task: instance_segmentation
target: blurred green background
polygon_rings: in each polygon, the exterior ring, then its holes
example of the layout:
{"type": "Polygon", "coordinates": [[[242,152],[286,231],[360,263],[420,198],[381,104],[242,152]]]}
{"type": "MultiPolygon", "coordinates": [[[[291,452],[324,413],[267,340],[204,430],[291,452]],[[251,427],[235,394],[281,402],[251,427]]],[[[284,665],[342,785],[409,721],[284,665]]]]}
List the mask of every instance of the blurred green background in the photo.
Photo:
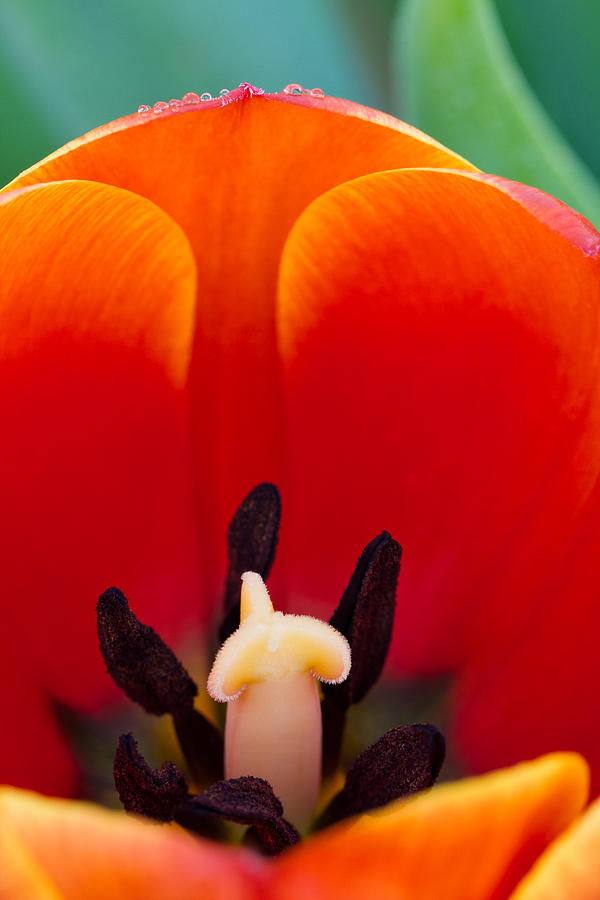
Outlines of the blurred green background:
{"type": "Polygon", "coordinates": [[[139,104],[180,97],[188,90],[213,92],[248,80],[272,92],[290,82],[297,82],[397,114],[463,154],[485,170],[539,186],[566,201],[600,226],[600,65],[600,0],[407,0],[251,0],[2,0],[0,7],[0,179],[2,183],[70,139],[106,121],[136,110],[139,104]]]}

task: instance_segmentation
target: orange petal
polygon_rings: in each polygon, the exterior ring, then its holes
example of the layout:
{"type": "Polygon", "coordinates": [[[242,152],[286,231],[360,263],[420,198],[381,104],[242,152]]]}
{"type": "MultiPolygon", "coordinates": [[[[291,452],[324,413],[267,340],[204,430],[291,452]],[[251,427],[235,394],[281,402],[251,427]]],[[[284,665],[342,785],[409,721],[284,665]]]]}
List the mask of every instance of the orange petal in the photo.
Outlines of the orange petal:
{"type": "Polygon", "coordinates": [[[592,644],[600,626],[600,609],[589,567],[584,582],[568,583],[563,569],[579,540],[600,472],[600,361],[598,355],[600,283],[599,234],[577,214],[538,191],[477,174],[418,170],[375,174],[341,186],[316,200],[297,221],[283,253],[279,299],[280,343],[284,360],[284,402],[291,487],[286,491],[290,580],[298,592],[293,607],[303,609],[310,598],[325,598],[331,606],[345,583],[358,547],[385,527],[404,545],[395,647],[402,671],[425,674],[462,670],[486,722],[470,719],[469,757],[479,768],[514,760],[525,736],[528,755],[565,747],[589,750],[589,710],[594,704],[598,670],[597,653],[589,657],[595,678],[579,679],[578,693],[567,702],[559,685],[564,669],[580,672],[576,638],[585,628],[592,644]],[[492,681],[515,647],[525,660],[536,632],[544,629],[548,656],[566,648],[560,666],[540,668],[534,654],[507,691],[500,676],[501,708],[489,700],[492,681]],[[542,688],[549,703],[562,698],[552,717],[543,707],[542,688]],[[571,717],[566,733],[561,716],[571,717]]]}
{"type": "Polygon", "coordinates": [[[0,894],[4,900],[82,900],[147,900],[151,896],[174,900],[242,900],[259,896],[257,889],[261,868],[257,859],[243,853],[218,847],[166,826],[154,825],[88,804],[51,799],[4,787],[0,792],[0,815],[3,823],[0,838],[0,894]]]}
{"type": "Polygon", "coordinates": [[[596,801],[574,825],[545,851],[511,896],[511,900],[596,900],[600,895],[600,801],[596,801]]]}
{"type": "Polygon", "coordinates": [[[59,892],[46,871],[37,862],[18,838],[10,826],[3,826],[0,836],[0,864],[2,868],[0,875],[0,896],[5,900],[15,900],[26,897],[30,900],[63,900],[63,895],[59,892]]]}
{"type": "Polygon", "coordinates": [[[380,900],[503,900],[546,845],[574,819],[586,801],[589,774],[582,758],[574,754],[554,754],[493,774],[440,786],[411,800],[394,804],[381,814],[361,817],[354,825],[337,827],[292,851],[275,864],[270,900],[294,900],[309,897],[313,900],[361,900],[365,897],[376,897],[380,900]]]}
{"type": "MultiPolygon", "coordinates": [[[[4,389],[0,401],[4,435],[2,454],[4,638],[19,647],[4,681],[13,693],[11,700],[23,720],[33,717],[27,695],[19,695],[21,680],[63,701],[88,706],[112,690],[97,647],[93,612],[98,593],[115,582],[129,594],[139,615],[171,630],[198,595],[195,524],[190,507],[190,470],[185,382],[192,341],[195,297],[195,264],[182,229],[153,204],[124,190],[86,182],[65,182],[9,193],[0,198],[0,362],[4,389]]],[[[27,749],[39,755],[39,771],[44,769],[43,740],[27,749]]],[[[2,764],[5,742],[0,745],[0,762],[7,780],[14,781],[8,761],[2,764]]],[[[9,723],[17,733],[20,716],[9,723]]]]}
{"type": "Polygon", "coordinates": [[[3,358],[11,358],[28,351],[42,340],[68,329],[73,337],[105,340],[137,349],[150,362],[160,366],[175,387],[186,383],[190,357],[196,286],[195,267],[187,240],[180,228],[151,203],[122,190],[87,182],[66,183],[16,190],[0,196],[0,214],[2,218],[2,328],[0,350],[3,358]]]}
{"type": "Polygon", "coordinates": [[[204,516],[214,507],[213,548],[206,558],[222,559],[227,520],[250,487],[264,479],[281,482],[281,439],[279,423],[278,363],[274,321],[277,272],[282,245],[296,217],[314,198],[335,185],[368,172],[407,166],[448,166],[471,169],[470,164],[416,130],[382,114],[341,100],[279,95],[254,97],[249,89],[239,89],[230,93],[224,107],[219,100],[153,116],[132,115],[86,135],[21,175],[12,186],[69,178],[81,178],[118,185],[153,200],[182,226],[194,250],[198,269],[198,325],[194,358],[194,380],[197,403],[197,450],[204,516]]]}

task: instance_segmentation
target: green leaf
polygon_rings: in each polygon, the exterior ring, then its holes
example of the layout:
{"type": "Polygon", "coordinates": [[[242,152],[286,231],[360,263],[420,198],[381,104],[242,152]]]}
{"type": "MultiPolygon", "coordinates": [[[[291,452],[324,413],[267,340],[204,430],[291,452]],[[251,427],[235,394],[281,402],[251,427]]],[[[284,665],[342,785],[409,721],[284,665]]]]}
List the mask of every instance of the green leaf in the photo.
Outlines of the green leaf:
{"type": "Polygon", "coordinates": [[[539,187],[574,207],[598,226],[600,222],[600,185],[562,136],[532,92],[515,60],[490,0],[405,0],[396,22],[395,45],[396,84],[402,113],[416,125],[467,157],[484,170],[539,187]]]}
{"type": "Polygon", "coordinates": [[[367,6],[360,0],[306,0],[290,4],[274,0],[94,0],[2,0],[0,7],[0,102],[3,116],[0,147],[0,183],[6,182],[21,170],[69,140],[98,125],[136,110],[139,104],[180,97],[188,90],[214,93],[248,80],[272,92],[293,81],[374,106],[385,106],[388,96],[386,47],[392,8],[391,0],[367,6]]]}
{"type": "Polygon", "coordinates": [[[600,176],[600,66],[598,62],[598,49],[600,45],[600,3],[596,0],[569,0],[567,15],[564,0],[497,0],[498,12],[512,50],[530,85],[551,117],[596,176],[600,176]]]}

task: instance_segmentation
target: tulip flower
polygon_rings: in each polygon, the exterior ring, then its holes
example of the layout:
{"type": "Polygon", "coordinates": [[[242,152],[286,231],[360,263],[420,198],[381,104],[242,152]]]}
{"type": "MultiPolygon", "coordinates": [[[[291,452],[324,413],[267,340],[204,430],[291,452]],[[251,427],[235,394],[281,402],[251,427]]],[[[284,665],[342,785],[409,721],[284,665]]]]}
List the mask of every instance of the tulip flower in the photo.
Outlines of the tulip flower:
{"type": "Polygon", "coordinates": [[[321,614],[335,605],[356,551],[384,526],[401,538],[405,553],[392,667],[400,677],[452,675],[453,742],[470,768],[481,771],[553,750],[578,750],[597,765],[600,751],[594,732],[597,676],[596,550],[599,530],[600,392],[598,373],[599,234],[578,214],[539,191],[485,174],[423,134],[383,114],[313,92],[266,94],[244,85],[217,100],[163,103],[98,129],[59,150],[15,179],[0,196],[3,471],[3,719],[11,728],[0,749],[3,780],[60,794],[77,790],[76,767],[52,715],[50,701],[90,711],[112,698],[95,645],[92,604],[107,584],[118,584],[170,642],[213,614],[225,573],[224,533],[233,509],[252,485],[268,479],[281,485],[287,514],[271,589],[285,609],[321,614]]]}
{"type": "Polygon", "coordinates": [[[598,801],[580,816],[588,791],[588,769],[582,758],[573,753],[556,753],[504,770],[439,787],[331,829],[288,850],[274,860],[267,860],[245,849],[220,847],[201,838],[193,838],[173,826],[152,825],[82,802],[52,799],[13,788],[0,790],[0,811],[3,827],[0,843],[0,890],[5,900],[51,900],[169,897],[178,900],[235,898],[239,900],[326,898],[401,897],[407,900],[546,900],[595,900],[600,890],[600,872],[597,849],[600,838],[600,806],[598,801]]]}

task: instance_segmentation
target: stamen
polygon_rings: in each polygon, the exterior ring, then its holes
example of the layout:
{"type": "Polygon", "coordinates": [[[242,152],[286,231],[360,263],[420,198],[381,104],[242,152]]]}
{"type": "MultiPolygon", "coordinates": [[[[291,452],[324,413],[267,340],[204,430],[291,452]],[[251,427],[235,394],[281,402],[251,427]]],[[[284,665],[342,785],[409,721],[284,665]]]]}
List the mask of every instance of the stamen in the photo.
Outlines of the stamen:
{"type": "Polygon", "coordinates": [[[431,787],[437,778],[445,757],[445,742],[443,736],[434,726],[427,724],[402,725],[390,730],[358,757],[348,772],[344,787],[332,800],[319,819],[317,827],[322,828],[347,817],[360,814],[421,790],[431,787]]]}
{"type": "Polygon", "coordinates": [[[146,816],[161,822],[171,822],[176,809],[188,796],[188,788],[184,777],[172,762],[166,762],[158,769],[152,769],[138,751],[138,747],[133,735],[131,733],[120,736],[113,767],[115,785],[121,801],[126,811],[146,816]]]}
{"type": "Polygon", "coordinates": [[[354,572],[337,608],[330,619],[330,624],[347,637],[353,653],[353,665],[351,674],[343,686],[325,689],[326,694],[334,698],[338,705],[342,705],[342,696],[346,707],[361,701],[381,675],[391,640],[395,610],[395,598],[402,548],[385,530],[368,544],[359,558],[354,572]]]}
{"type": "Polygon", "coordinates": [[[131,699],[138,703],[148,712],[157,715],[176,712],[191,706],[198,688],[178,659],[153,628],[141,623],[130,610],[127,600],[121,591],[114,587],[108,589],[100,596],[97,606],[97,623],[100,646],[109,674],[131,699]]]}
{"type": "Polygon", "coordinates": [[[228,702],[225,738],[225,773],[228,779],[250,774],[267,779],[282,802],[286,817],[302,828],[308,824],[318,796],[321,764],[321,713],[315,678],[329,682],[338,682],[346,678],[350,669],[350,651],[346,639],[328,624],[307,616],[284,615],[274,611],[262,578],[256,573],[248,572],[243,575],[240,627],[220,649],[208,679],[208,691],[215,700],[228,702]]]}
{"type": "Polygon", "coordinates": [[[192,707],[176,712],[172,716],[178,742],[188,764],[197,788],[203,788],[223,778],[224,743],[221,732],[203,715],[192,707]]]}
{"type": "Polygon", "coordinates": [[[338,763],[346,711],[352,705],[363,699],[381,675],[391,641],[395,610],[395,596],[400,567],[402,548],[385,530],[370,542],[363,551],[338,606],[330,619],[330,624],[348,638],[352,653],[352,670],[344,684],[323,686],[324,699],[322,704],[324,749],[323,769],[326,776],[334,771],[338,763]]]}
{"type": "Polygon", "coordinates": [[[99,598],[97,606],[97,625],[101,651],[110,675],[132,700],[138,703],[148,712],[156,715],[171,714],[182,749],[196,783],[202,786],[222,776],[223,742],[219,731],[192,706],[198,688],[174,653],[151,627],[141,623],[129,608],[127,600],[121,591],[113,587],[104,592],[99,598]]]}
{"type": "Polygon", "coordinates": [[[178,817],[179,824],[190,823],[194,815],[212,813],[239,824],[250,825],[252,834],[256,837],[263,851],[269,855],[273,855],[298,842],[301,838],[295,828],[283,818],[282,806],[268,782],[260,778],[248,776],[220,782],[193,798],[187,803],[185,813],[178,817]]]}
{"type": "Polygon", "coordinates": [[[120,737],[114,763],[114,779],[119,796],[126,811],[145,816],[164,823],[173,821],[196,833],[213,839],[224,836],[220,820],[224,819],[251,827],[250,831],[263,851],[270,856],[300,841],[298,833],[283,817],[281,804],[266,781],[251,777],[218,782],[205,791],[193,797],[189,795],[185,779],[172,762],[166,762],[158,769],[151,768],[139,752],[137,743],[131,733],[120,737]]]}
{"type": "Polygon", "coordinates": [[[226,580],[224,603],[224,617],[219,628],[219,640],[221,644],[237,629],[240,619],[240,597],[239,584],[242,574],[247,571],[253,571],[259,573],[263,579],[267,578],[274,560],[277,543],[281,513],[281,501],[278,489],[275,485],[265,482],[255,487],[240,504],[229,526],[227,538],[228,546],[228,570],[226,580]]]}

